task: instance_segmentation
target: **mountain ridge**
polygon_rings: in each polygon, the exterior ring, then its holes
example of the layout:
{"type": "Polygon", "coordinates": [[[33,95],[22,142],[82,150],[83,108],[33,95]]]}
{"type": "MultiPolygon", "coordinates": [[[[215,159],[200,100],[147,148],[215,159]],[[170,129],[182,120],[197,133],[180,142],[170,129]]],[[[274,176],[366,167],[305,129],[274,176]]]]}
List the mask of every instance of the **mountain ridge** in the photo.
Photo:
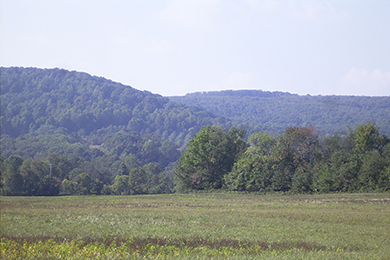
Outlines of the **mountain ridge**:
{"type": "Polygon", "coordinates": [[[182,96],[172,96],[168,97],[171,101],[199,107],[211,112],[215,115],[224,117],[231,120],[236,124],[244,127],[249,128],[253,131],[264,131],[280,134],[287,126],[313,126],[317,128],[325,135],[348,131],[349,128],[354,128],[363,123],[374,122],[379,126],[382,132],[388,135],[390,134],[390,125],[388,121],[390,113],[390,96],[373,97],[365,96],[342,96],[334,95],[328,96],[316,95],[318,96],[292,94],[287,92],[254,90],[224,90],[226,91],[198,92],[192,93],[182,96]]]}

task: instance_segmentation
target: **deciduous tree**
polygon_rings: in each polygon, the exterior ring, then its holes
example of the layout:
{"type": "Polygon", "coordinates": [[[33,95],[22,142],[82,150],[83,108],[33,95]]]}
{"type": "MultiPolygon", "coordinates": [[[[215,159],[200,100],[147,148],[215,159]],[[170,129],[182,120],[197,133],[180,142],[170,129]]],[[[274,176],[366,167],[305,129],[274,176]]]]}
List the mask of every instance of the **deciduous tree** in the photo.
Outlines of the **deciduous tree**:
{"type": "Polygon", "coordinates": [[[205,126],[189,141],[187,149],[184,152],[176,169],[175,175],[177,183],[177,187],[179,191],[221,189],[224,181],[224,176],[230,172],[234,164],[239,157],[246,149],[247,145],[243,138],[245,131],[239,129],[233,128],[228,131],[220,127],[210,126],[205,126]]]}

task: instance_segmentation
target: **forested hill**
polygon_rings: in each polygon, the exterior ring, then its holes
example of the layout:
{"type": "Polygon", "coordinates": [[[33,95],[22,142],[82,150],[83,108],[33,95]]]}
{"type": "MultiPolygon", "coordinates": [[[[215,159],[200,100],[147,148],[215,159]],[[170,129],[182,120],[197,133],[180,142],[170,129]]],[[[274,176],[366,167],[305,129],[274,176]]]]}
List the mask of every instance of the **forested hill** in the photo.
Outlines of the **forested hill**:
{"type": "Polygon", "coordinates": [[[178,191],[225,189],[233,191],[321,192],[358,191],[385,191],[390,189],[390,139],[386,136],[389,132],[390,98],[301,96],[278,92],[246,91],[230,91],[192,94],[170,99],[187,104],[175,103],[164,97],[83,73],[58,69],[14,68],[0,68],[1,104],[0,195],[15,196],[114,194],[144,194],[167,193],[178,191]],[[236,129],[241,125],[252,134],[246,141],[244,129],[236,129]],[[331,135],[334,131],[347,130],[347,135],[331,135]],[[320,134],[315,127],[330,135],[320,139],[320,134]],[[188,142],[187,148],[182,154],[179,148],[188,142]],[[221,115],[234,119],[234,123],[221,115]],[[270,132],[254,133],[261,130],[270,132]]]}
{"type": "Polygon", "coordinates": [[[311,125],[316,127],[325,135],[331,135],[337,132],[348,131],[349,128],[354,128],[363,123],[372,122],[376,122],[382,133],[390,135],[390,96],[378,97],[352,96],[303,96],[282,92],[272,92],[257,90],[227,90],[227,91],[191,93],[184,96],[179,96],[169,97],[171,101],[202,108],[216,115],[231,119],[252,131],[266,131],[272,133],[282,133],[285,128],[289,126],[307,126],[311,125]]]}
{"type": "MultiPolygon", "coordinates": [[[[147,135],[156,140],[163,141],[169,139],[182,147],[203,125],[212,125],[225,124],[226,120],[196,107],[191,107],[181,104],[170,102],[168,98],[145,91],[141,91],[100,77],[95,77],[84,73],[59,69],[46,69],[13,67],[7,68],[1,67],[1,134],[3,146],[2,154],[8,156],[12,154],[11,147],[16,147],[15,140],[19,141],[19,147],[21,147],[21,142],[27,138],[59,134],[67,137],[69,142],[77,141],[92,145],[101,145],[108,136],[120,131],[129,132],[137,132],[143,135],[147,135]]],[[[32,158],[42,144],[35,147],[30,147],[32,158]]]]}

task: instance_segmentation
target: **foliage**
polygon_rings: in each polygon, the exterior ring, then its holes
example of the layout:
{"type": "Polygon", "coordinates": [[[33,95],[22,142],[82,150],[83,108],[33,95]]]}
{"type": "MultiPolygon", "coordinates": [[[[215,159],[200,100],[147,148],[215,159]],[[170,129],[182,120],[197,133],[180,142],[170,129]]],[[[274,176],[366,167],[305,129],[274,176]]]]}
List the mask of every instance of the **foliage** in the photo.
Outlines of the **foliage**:
{"type": "Polygon", "coordinates": [[[224,176],[230,172],[236,160],[246,148],[246,144],[243,139],[244,131],[232,128],[228,132],[220,127],[205,126],[188,143],[188,147],[183,154],[177,166],[176,173],[177,187],[179,191],[221,189],[224,182],[224,176]]]}
{"type": "Polygon", "coordinates": [[[2,195],[11,196],[43,196],[70,195],[92,195],[127,194],[168,193],[172,192],[172,175],[167,171],[162,171],[156,163],[149,163],[142,166],[135,156],[130,155],[121,160],[120,166],[115,175],[113,168],[115,168],[116,161],[109,167],[105,166],[109,158],[105,157],[103,161],[83,161],[79,159],[71,159],[64,155],[51,154],[43,159],[28,159],[24,160],[18,156],[12,156],[2,161],[2,165],[1,186],[2,195]]]}
{"type": "Polygon", "coordinates": [[[189,141],[188,146],[179,159],[180,153],[172,142],[167,140],[162,144],[135,133],[119,132],[112,136],[107,137],[107,144],[95,148],[106,153],[95,158],[90,155],[82,157],[75,155],[55,154],[39,159],[24,159],[18,156],[2,157],[1,191],[3,195],[12,196],[43,196],[64,194],[68,195],[111,194],[122,195],[149,194],[224,189],[232,191],[263,192],[312,193],[372,191],[390,191],[390,139],[385,135],[379,133],[379,129],[374,123],[364,124],[344,135],[335,135],[320,139],[318,131],[312,127],[288,127],[282,135],[273,135],[263,132],[252,134],[248,143],[243,140],[244,130],[233,128],[229,130],[214,126],[206,126],[189,141]],[[82,159],[86,157],[93,158],[89,161],[82,159]]]}
{"type": "Polygon", "coordinates": [[[147,193],[172,192],[172,174],[165,170],[180,157],[179,147],[183,146],[204,125],[224,124],[226,120],[214,116],[210,113],[198,108],[172,103],[167,98],[144,91],[140,91],[100,77],[94,77],[87,74],[60,69],[6,68],[0,67],[1,93],[0,99],[1,111],[1,154],[6,162],[2,163],[6,169],[2,170],[1,181],[1,189],[4,195],[19,195],[98,194],[147,193]],[[158,169],[158,173],[146,171],[147,178],[142,178],[135,182],[143,181],[152,183],[153,188],[146,187],[140,188],[138,184],[130,183],[127,191],[118,191],[114,185],[117,174],[124,175],[120,171],[125,170],[129,172],[136,168],[139,176],[145,165],[154,164],[158,169]],[[14,155],[25,163],[22,167],[10,165],[14,155]],[[48,176],[50,167],[52,174],[48,176]]]}
{"type": "Polygon", "coordinates": [[[225,176],[225,184],[227,189],[237,191],[246,191],[250,192],[257,191],[267,191],[271,190],[272,169],[271,168],[272,164],[270,154],[272,148],[276,142],[275,138],[271,134],[259,132],[260,133],[252,134],[249,138],[250,146],[234,165],[234,166],[231,172],[225,176]]]}
{"type": "MultiPolygon", "coordinates": [[[[167,98],[146,91],[142,91],[99,77],[94,77],[85,73],[56,69],[21,68],[15,67],[7,68],[1,67],[1,98],[1,126],[2,138],[9,137],[16,139],[27,135],[38,136],[50,134],[61,134],[68,138],[78,138],[94,145],[100,145],[107,135],[116,133],[121,130],[128,132],[138,132],[142,135],[152,135],[163,141],[169,139],[181,147],[204,125],[225,123],[224,119],[216,117],[210,113],[200,109],[170,102],[167,98]]],[[[16,140],[18,145],[23,140],[16,140]]]]}
{"type": "Polygon", "coordinates": [[[328,136],[338,133],[348,131],[348,127],[354,128],[361,124],[376,121],[382,132],[390,137],[390,124],[388,123],[390,111],[390,96],[376,97],[354,96],[313,96],[307,95],[303,96],[282,92],[273,92],[258,90],[228,90],[226,91],[216,91],[192,93],[184,96],[178,96],[168,97],[171,101],[193,106],[197,106],[209,111],[215,115],[224,117],[234,121],[236,126],[247,129],[251,134],[260,131],[275,134],[282,134],[285,129],[290,126],[303,126],[301,127],[313,126],[320,130],[323,135],[328,136]]]}
{"type": "Polygon", "coordinates": [[[58,69],[14,68],[0,68],[1,106],[1,164],[0,187],[2,196],[30,196],[124,194],[150,194],[221,189],[250,192],[286,192],[291,193],[381,191],[390,190],[390,139],[385,133],[389,132],[387,121],[382,119],[389,114],[389,98],[300,96],[279,92],[249,91],[230,91],[190,94],[174,100],[204,107],[217,114],[231,118],[242,128],[230,127],[231,122],[194,106],[190,107],[171,102],[166,98],[87,74],[58,69]],[[335,132],[356,124],[360,125],[343,133],[335,132]],[[244,137],[246,128],[252,134],[246,143],[244,137]],[[381,128],[370,122],[375,118],[381,128]]]}
{"type": "Polygon", "coordinates": [[[377,191],[385,191],[390,189],[389,173],[390,159],[388,151],[390,147],[390,141],[387,136],[379,133],[379,129],[372,123],[360,125],[356,130],[352,130],[346,135],[337,135],[326,137],[321,143],[318,131],[312,127],[288,127],[283,134],[275,138],[267,133],[259,133],[252,135],[250,139],[252,144],[234,165],[232,171],[225,176],[226,189],[234,191],[260,191],[265,192],[270,191],[300,193],[325,192],[336,192],[377,191]]]}

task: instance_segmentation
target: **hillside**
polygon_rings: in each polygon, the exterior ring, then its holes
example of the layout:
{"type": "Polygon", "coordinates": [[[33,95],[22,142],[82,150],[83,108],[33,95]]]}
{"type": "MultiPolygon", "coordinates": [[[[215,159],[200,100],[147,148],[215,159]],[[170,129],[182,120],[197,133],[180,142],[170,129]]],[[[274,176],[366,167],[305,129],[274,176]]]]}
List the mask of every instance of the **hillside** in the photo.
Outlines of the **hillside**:
{"type": "Polygon", "coordinates": [[[17,138],[26,135],[39,135],[51,133],[61,133],[86,140],[92,145],[100,145],[107,135],[118,132],[122,130],[127,132],[136,131],[143,135],[151,135],[163,141],[169,139],[181,146],[187,142],[203,125],[223,124],[227,121],[201,109],[171,102],[167,98],[144,91],[140,91],[130,87],[99,77],[94,77],[85,73],[56,69],[18,68],[1,68],[1,129],[2,137],[17,138]]]}
{"type": "Polygon", "coordinates": [[[279,92],[270,92],[258,90],[240,90],[236,91],[228,90],[229,91],[209,92],[201,92],[178,96],[168,97],[171,101],[183,104],[200,107],[216,115],[230,119],[241,125],[254,131],[266,131],[272,133],[282,133],[285,128],[289,126],[307,126],[311,125],[316,127],[321,131],[323,135],[331,135],[338,132],[348,131],[349,128],[354,128],[362,123],[373,122],[380,128],[382,133],[390,135],[390,97],[340,96],[301,96],[294,94],[279,92]]]}

